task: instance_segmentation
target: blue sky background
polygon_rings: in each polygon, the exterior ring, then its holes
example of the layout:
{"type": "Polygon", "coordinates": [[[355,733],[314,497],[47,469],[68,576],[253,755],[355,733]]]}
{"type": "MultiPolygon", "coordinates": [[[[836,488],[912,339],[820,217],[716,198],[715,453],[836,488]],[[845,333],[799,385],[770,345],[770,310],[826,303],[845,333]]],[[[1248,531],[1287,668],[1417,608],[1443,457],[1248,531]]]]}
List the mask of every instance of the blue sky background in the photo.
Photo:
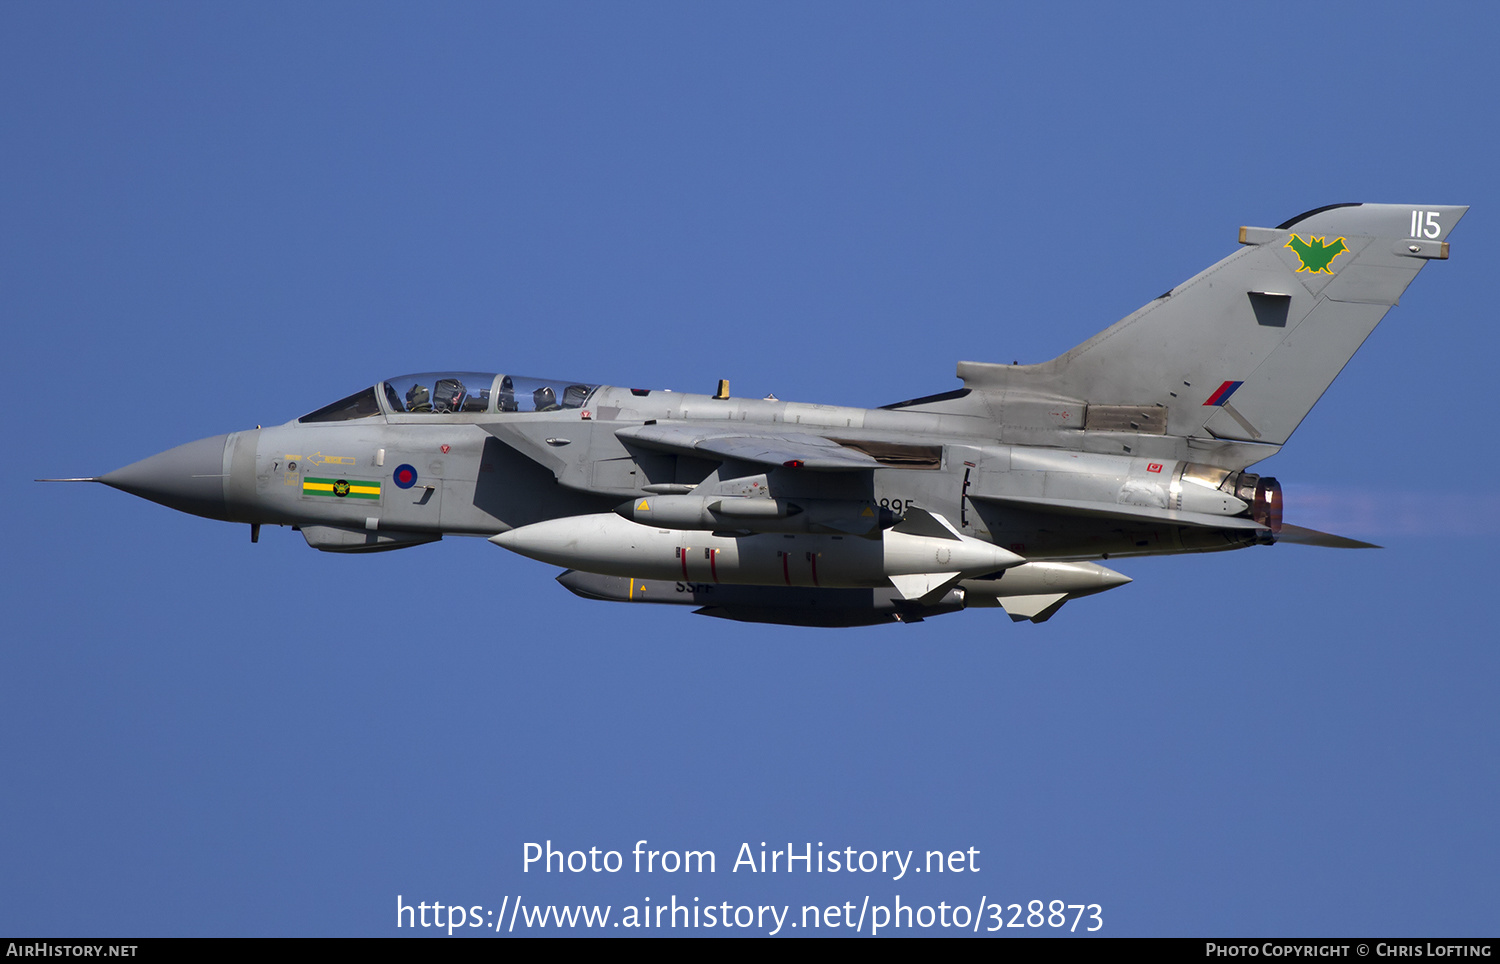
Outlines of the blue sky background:
{"type": "Polygon", "coordinates": [[[1500,537],[1494,409],[1498,16],[1488,5],[552,4],[9,4],[0,9],[0,330],[11,389],[5,429],[0,735],[0,932],[16,935],[394,935],[395,897],[497,908],[505,895],[560,902],[836,903],[1060,899],[1103,905],[1106,935],[1496,935],[1500,859],[1493,542],[1500,537]],[[35,476],[96,475],[191,439],[291,419],[388,375],[435,369],[485,369],[702,392],[728,377],[736,394],[870,406],[955,387],[954,362],[1050,359],[1235,249],[1236,230],[1346,200],[1473,205],[1445,263],[1430,264],[1279,456],[1259,466],[1284,482],[1290,520],[1384,543],[1379,553],[1286,547],[1118,563],[1133,585],[1069,605],[1042,627],[980,609],[904,627],[825,630],[739,625],[669,608],[588,603],[552,583],[555,570],[470,539],[351,559],[311,552],[296,533],[201,521],[99,486],[37,486],[35,476]],[[981,872],[948,878],[728,873],[743,841],[864,849],[979,849],[981,872]],[[524,841],[627,851],[643,837],[656,849],[715,849],[715,876],[522,874],[524,841]]]}

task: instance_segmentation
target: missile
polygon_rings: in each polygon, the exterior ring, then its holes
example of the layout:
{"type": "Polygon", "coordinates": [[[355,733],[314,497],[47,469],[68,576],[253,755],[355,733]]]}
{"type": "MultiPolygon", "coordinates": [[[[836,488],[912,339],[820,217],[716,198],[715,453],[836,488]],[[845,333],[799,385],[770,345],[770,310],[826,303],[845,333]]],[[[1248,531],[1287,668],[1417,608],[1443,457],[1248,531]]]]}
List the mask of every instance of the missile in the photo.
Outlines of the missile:
{"type": "Polygon", "coordinates": [[[969,606],[992,606],[998,603],[977,601],[1002,599],[1006,597],[1043,594],[1062,593],[1077,597],[1095,594],[1132,582],[1130,577],[1095,563],[1080,562],[1030,561],[1023,565],[1005,570],[994,578],[962,580],[969,606]]]}
{"type": "Polygon", "coordinates": [[[1046,621],[1067,599],[1098,593],[1131,582],[1127,576],[1090,562],[1030,562],[1004,570],[997,578],[966,579],[937,599],[907,601],[896,588],[850,589],[817,589],[731,585],[606,575],[570,569],[558,575],[557,582],[580,597],[605,601],[698,606],[701,614],[744,621],[829,626],[872,625],[895,621],[908,622],[965,608],[1004,607],[1013,620],[1046,621]]]}
{"type": "Polygon", "coordinates": [[[963,592],[966,607],[983,608],[999,607],[1004,609],[1013,621],[1027,619],[1039,623],[1049,618],[1069,599],[1099,593],[1131,582],[1130,577],[1094,563],[1036,561],[1004,571],[994,578],[962,580],[959,585],[963,592]]]}
{"type": "Polygon", "coordinates": [[[902,522],[873,539],[833,534],[787,533],[726,534],[645,526],[610,513],[566,517],[523,526],[492,537],[489,541],[522,555],[564,567],[605,575],[714,584],[823,588],[863,588],[895,586],[907,599],[930,597],[953,586],[960,578],[991,573],[1024,563],[1024,558],[997,546],[959,534],[943,517],[913,507],[902,522]]]}

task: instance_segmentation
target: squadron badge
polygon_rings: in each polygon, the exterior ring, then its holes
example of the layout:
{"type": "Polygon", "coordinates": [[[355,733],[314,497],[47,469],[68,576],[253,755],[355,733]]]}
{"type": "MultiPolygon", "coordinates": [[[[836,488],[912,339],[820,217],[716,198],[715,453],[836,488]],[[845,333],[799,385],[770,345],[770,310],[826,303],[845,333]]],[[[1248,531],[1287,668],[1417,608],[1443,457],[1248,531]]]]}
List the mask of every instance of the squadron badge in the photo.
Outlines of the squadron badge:
{"type": "Polygon", "coordinates": [[[1297,256],[1301,265],[1296,272],[1308,271],[1314,273],[1326,273],[1330,275],[1334,273],[1329,266],[1336,257],[1348,250],[1344,238],[1339,237],[1331,244],[1325,244],[1325,237],[1311,237],[1310,241],[1304,241],[1298,234],[1293,234],[1285,246],[1292,249],[1297,256]]]}

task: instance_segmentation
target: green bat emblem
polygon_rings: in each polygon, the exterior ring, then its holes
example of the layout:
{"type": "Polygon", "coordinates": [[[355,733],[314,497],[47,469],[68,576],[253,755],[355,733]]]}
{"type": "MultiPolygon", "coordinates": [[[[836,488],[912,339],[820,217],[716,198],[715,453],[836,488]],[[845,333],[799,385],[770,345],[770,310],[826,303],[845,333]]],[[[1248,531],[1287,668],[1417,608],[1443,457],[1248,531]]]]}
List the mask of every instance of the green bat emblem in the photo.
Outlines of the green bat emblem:
{"type": "Polygon", "coordinates": [[[1299,259],[1301,266],[1296,271],[1322,272],[1332,275],[1333,271],[1329,267],[1332,261],[1347,250],[1344,238],[1339,237],[1331,244],[1325,244],[1325,237],[1313,237],[1308,241],[1304,241],[1294,233],[1285,246],[1292,249],[1299,259]]]}

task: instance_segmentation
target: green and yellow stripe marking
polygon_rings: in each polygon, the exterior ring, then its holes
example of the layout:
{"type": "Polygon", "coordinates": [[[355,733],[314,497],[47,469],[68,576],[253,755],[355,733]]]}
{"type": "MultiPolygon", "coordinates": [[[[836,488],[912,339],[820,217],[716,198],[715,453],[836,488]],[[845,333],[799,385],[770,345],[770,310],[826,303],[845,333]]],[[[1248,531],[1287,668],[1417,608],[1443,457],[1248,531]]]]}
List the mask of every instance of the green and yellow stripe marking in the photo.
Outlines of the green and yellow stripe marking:
{"type": "Polygon", "coordinates": [[[381,498],[381,482],[375,481],[304,477],[302,483],[302,495],[309,496],[377,500],[381,498]]]}

